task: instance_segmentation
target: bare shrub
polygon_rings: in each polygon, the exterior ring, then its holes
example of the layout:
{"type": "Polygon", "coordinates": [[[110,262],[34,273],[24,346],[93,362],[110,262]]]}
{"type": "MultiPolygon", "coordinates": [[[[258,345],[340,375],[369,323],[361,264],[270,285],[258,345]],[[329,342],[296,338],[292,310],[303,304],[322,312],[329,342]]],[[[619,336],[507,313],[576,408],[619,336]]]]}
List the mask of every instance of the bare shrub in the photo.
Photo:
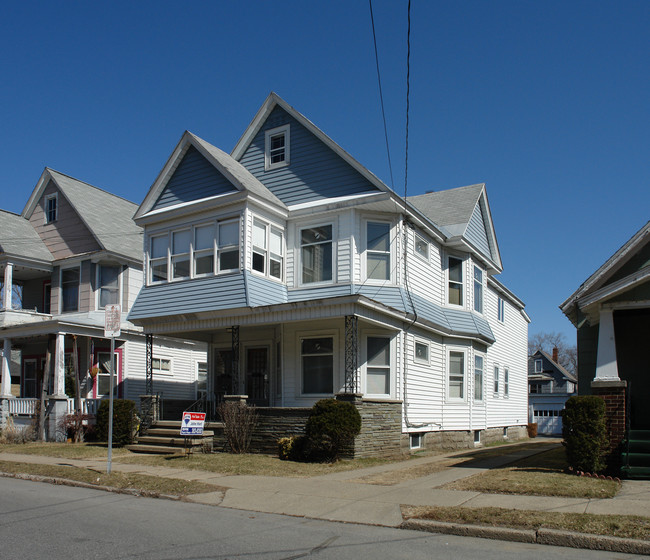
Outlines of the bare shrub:
{"type": "Polygon", "coordinates": [[[240,402],[223,402],[218,405],[218,412],[224,424],[224,434],[228,445],[232,453],[246,453],[249,449],[252,436],[258,421],[258,416],[255,408],[240,402]]]}
{"type": "Polygon", "coordinates": [[[32,426],[20,427],[15,425],[11,417],[8,417],[0,439],[0,443],[15,444],[21,444],[34,441],[36,434],[32,426]]]}
{"type": "Polygon", "coordinates": [[[79,443],[84,441],[85,434],[88,428],[89,420],[93,419],[93,415],[85,414],[74,413],[70,414],[67,414],[60,420],[58,428],[63,433],[74,443],[79,443]]]}

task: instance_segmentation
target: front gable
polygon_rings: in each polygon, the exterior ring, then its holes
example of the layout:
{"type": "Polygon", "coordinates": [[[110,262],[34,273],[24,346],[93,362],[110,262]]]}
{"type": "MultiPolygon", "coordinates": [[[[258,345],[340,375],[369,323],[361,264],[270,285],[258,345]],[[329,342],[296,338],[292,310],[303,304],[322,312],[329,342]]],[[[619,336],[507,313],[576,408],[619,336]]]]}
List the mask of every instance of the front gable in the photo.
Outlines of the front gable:
{"type": "Polygon", "coordinates": [[[268,106],[268,114],[258,115],[233,151],[233,156],[287,206],[334,198],[357,195],[362,193],[385,192],[389,188],[380,186],[381,182],[300,114],[283,104],[280,99],[272,94],[263,107],[268,106]],[[287,165],[267,169],[265,163],[266,141],[267,131],[288,125],[289,160],[287,165]]]}
{"type": "Polygon", "coordinates": [[[237,191],[233,184],[224,177],[193,145],[189,145],[178,165],[152,208],[154,210],[192,201],[237,191]]]}

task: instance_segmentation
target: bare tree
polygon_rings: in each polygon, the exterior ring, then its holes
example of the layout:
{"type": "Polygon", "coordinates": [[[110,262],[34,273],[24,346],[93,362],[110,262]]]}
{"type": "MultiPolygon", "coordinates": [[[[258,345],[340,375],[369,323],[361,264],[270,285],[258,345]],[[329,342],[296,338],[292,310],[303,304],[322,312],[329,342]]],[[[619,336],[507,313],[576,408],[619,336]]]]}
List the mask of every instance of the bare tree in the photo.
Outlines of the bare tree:
{"type": "Polygon", "coordinates": [[[541,350],[553,357],[553,349],[557,347],[558,353],[558,363],[568,371],[575,375],[577,372],[577,349],[575,345],[571,345],[567,342],[566,337],[563,333],[553,332],[539,332],[529,337],[528,346],[528,354],[533,355],[537,350],[541,350]]]}

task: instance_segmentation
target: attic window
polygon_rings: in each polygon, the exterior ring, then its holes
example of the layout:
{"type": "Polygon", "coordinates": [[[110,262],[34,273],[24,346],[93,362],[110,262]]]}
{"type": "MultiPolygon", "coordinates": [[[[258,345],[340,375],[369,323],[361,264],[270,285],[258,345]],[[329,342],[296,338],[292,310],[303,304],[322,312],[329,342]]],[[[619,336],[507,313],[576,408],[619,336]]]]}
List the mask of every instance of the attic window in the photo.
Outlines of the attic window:
{"type": "Polygon", "coordinates": [[[542,371],[542,361],[541,359],[537,359],[536,361],[535,359],[534,369],[535,373],[541,373],[542,371]]]}
{"type": "Polygon", "coordinates": [[[45,214],[45,223],[48,224],[57,221],[57,197],[56,193],[45,197],[45,206],[44,210],[45,214]]]}
{"type": "Polygon", "coordinates": [[[265,170],[270,170],[289,165],[290,161],[290,140],[289,136],[290,128],[288,124],[274,129],[267,130],[265,134],[265,170]]]}

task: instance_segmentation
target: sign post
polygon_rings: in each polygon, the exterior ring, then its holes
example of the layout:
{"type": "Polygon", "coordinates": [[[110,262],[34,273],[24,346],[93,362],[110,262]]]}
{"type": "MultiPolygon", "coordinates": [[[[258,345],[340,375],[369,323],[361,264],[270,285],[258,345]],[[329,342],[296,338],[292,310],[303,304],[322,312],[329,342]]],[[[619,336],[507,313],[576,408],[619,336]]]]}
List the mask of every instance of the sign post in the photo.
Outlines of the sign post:
{"type": "Polygon", "coordinates": [[[121,305],[107,305],[105,308],[105,325],[104,334],[105,338],[111,337],[110,368],[109,395],[109,422],[108,445],[107,474],[111,474],[112,460],[112,447],[113,425],[113,391],[114,385],[115,363],[114,357],[115,351],[115,337],[120,336],[121,312],[121,305]]]}

